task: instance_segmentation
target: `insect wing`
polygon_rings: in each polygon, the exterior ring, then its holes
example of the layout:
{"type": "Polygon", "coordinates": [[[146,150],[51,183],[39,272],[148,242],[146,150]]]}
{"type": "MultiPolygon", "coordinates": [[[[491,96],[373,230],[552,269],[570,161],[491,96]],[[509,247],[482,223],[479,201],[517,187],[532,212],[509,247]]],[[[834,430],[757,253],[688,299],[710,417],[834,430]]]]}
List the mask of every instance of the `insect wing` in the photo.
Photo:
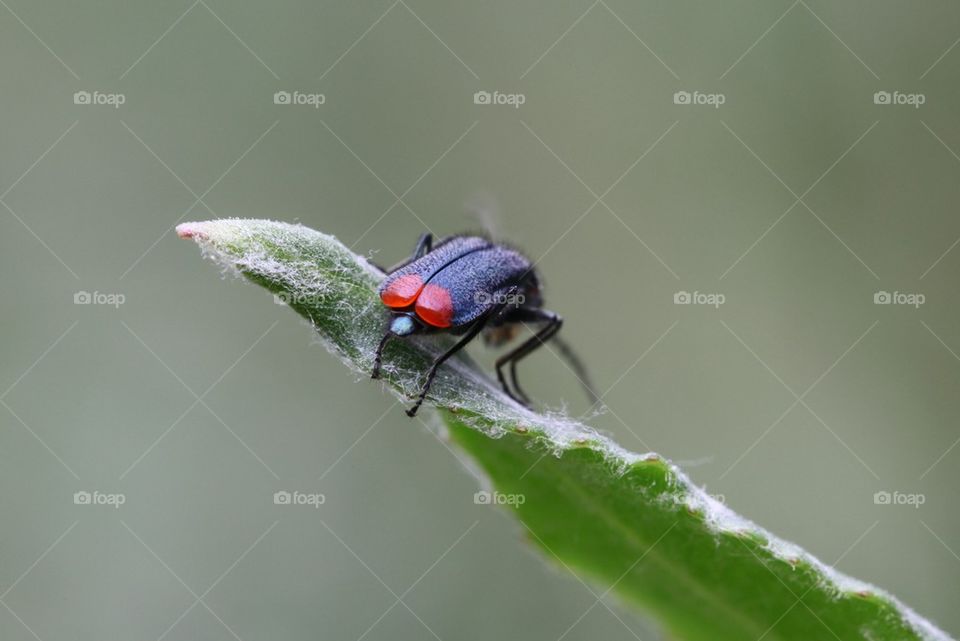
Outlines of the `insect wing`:
{"type": "Polygon", "coordinates": [[[510,287],[519,283],[528,274],[531,267],[530,262],[517,252],[500,247],[492,247],[465,255],[442,269],[428,282],[430,286],[449,293],[452,310],[450,326],[462,326],[475,320],[498,304],[503,303],[520,305],[524,302],[518,298],[512,301],[501,300],[510,287]]]}
{"type": "Polygon", "coordinates": [[[478,237],[461,237],[455,236],[444,240],[425,255],[402,266],[390,273],[380,286],[379,293],[382,300],[389,308],[400,308],[412,305],[423,288],[424,284],[447,265],[461,257],[490,245],[488,240],[478,237]]]}

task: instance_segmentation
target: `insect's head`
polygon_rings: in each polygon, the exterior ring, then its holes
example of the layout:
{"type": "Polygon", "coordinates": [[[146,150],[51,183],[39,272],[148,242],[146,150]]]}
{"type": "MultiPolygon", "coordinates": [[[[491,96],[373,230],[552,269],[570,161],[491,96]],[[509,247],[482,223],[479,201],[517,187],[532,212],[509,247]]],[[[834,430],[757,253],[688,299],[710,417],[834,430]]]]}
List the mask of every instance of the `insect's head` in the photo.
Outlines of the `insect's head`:
{"type": "Polygon", "coordinates": [[[414,314],[405,312],[395,313],[392,318],[389,327],[390,333],[397,336],[406,336],[415,333],[422,328],[422,323],[416,318],[414,314]]]}

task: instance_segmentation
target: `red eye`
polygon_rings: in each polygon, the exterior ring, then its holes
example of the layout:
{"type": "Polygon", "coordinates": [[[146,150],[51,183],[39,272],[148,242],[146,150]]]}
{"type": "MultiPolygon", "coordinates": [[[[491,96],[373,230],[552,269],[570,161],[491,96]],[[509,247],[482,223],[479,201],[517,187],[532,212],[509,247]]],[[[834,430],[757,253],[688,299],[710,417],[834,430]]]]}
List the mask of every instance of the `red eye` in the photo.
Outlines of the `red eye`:
{"type": "Polygon", "coordinates": [[[414,302],[423,287],[423,283],[421,277],[417,274],[406,274],[391,282],[389,286],[381,292],[381,299],[384,304],[391,308],[400,308],[407,307],[414,302]]]}
{"type": "Polygon", "coordinates": [[[443,328],[452,326],[453,308],[451,296],[448,290],[440,286],[428,283],[422,290],[417,298],[415,310],[417,314],[423,321],[432,326],[443,328]]]}

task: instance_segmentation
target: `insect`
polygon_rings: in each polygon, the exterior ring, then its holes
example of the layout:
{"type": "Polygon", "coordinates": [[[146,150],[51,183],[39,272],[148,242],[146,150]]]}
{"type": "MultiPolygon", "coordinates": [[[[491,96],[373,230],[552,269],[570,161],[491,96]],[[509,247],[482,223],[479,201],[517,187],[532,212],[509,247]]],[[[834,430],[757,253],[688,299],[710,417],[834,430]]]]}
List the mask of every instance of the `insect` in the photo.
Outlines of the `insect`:
{"type": "Polygon", "coordinates": [[[480,236],[457,235],[444,238],[434,246],[432,234],[421,234],[411,258],[389,270],[379,289],[380,299],[391,313],[387,330],[376,350],[372,378],[379,378],[384,347],[392,339],[421,334],[447,333],[461,338],[432,362],[416,403],[405,412],[413,418],[425,399],[440,365],[481,333],[486,344],[496,347],[514,338],[523,325],[534,325],[539,327],[532,337],[496,360],[496,373],[503,390],[517,402],[529,407],[530,399],[517,382],[516,363],[552,338],[593,401],[597,399],[584,367],[572,350],[555,336],[564,322],[559,315],[543,308],[540,284],[532,262],[517,251],[480,236]],[[503,372],[509,366],[510,386],[503,372]]]}

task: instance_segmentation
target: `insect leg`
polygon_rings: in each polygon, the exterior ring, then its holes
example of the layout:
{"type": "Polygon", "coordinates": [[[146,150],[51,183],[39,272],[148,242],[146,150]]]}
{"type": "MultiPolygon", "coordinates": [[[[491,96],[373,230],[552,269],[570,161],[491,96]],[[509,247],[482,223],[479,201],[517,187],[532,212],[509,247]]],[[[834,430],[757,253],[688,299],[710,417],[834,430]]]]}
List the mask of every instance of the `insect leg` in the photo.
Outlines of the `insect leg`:
{"type": "Polygon", "coordinates": [[[512,351],[497,359],[496,364],[498,375],[505,392],[515,400],[529,406],[530,399],[518,384],[516,372],[516,363],[550,339],[562,326],[562,318],[550,311],[530,308],[516,310],[506,317],[507,322],[528,322],[547,323],[537,333],[512,351]],[[506,386],[502,372],[503,365],[510,364],[510,376],[515,394],[506,386]]]}
{"type": "Polygon", "coordinates": [[[596,403],[598,398],[586,368],[581,360],[567,343],[556,335],[562,325],[562,319],[554,313],[547,310],[525,308],[521,308],[504,317],[505,322],[532,323],[547,323],[547,325],[519,347],[497,360],[496,364],[499,379],[510,397],[516,398],[506,387],[501,368],[509,362],[511,382],[518,396],[526,400],[527,396],[520,387],[517,380],[516,367],[518,362],[547,341],[552,339],[559,351],[559,355],[565,359],[585,390],[592,403],[596,403]]]}
{"type": "Polygon", "coordinates": [[[382,360],[382,352],[387,342],[394,336],[389,330],[383,337],[378,345],[375,355],[374,364],[371,376],[372,379],[378,379],[380,376],[380,372],[382,360]]]}
{"type": "Polygon", "coordinates": [[[415,405],[407,411],[407,415],[411,417],[415,416],[429,389],[440,365],[451,356],[462,348],[479,333],[490,320],[500,316],[509,303],[505,302],[520,288],[515,285],[501,291],[503,302],[497,304],[480,316],[461,338],[449,349],[443,354],[435,359],[428,372],[427,379],[415,405]]]}
{"type": "Polygon", "coordinates": [[[517,377],[517,364],[520,359],[526,356],[555,335],[559,330],[562,324],[562,319],[558,318],[556,323],[549,325],[533,338],[538,341],[529,347],[527,351],[521,353],[514,357],[510,362],[510,371],[511,381],[515,390],[524,400],[528,405],[530,402],[529,397],[520,386],[517,377]]]}
{"type": "Polygon", "coordinates": [[[552,339],[562,357],[567,361],[574,373],[581,383],[592,405],[596,405],[601,400],[591,379],[584,363],[566,341],[555,335],[552,339]]]}
{"type": "Polygon", "coordinates": [[[447,359],[460,350],[481,331],[483,327],[489,319],[489,315],[479,318],[470,328],[453,346],[434,360],[427,374],[426,381],[415,404],[410,409],[406,410],[407,415],[411,417],[415,416],[431,386],[438,369],[447,359]]]}
{"type": "Polygon", "coordinates": [[[431,233],[427,232],[420,235],[412,255],[408,258],[388,268],[383,268],[382,266],[370,263],[385,274],[389,274],[404,266],[405,266],[427,254],[432,250],[433,237],[431,233]]]}
{"type": "Polygon", "coordinates": [[[428,253],[432,250],[432,245],[433,237],[431,233],[425,231],[419,238],[412,256],[410,260],[415,260],[420,258],[428,253]]]}

